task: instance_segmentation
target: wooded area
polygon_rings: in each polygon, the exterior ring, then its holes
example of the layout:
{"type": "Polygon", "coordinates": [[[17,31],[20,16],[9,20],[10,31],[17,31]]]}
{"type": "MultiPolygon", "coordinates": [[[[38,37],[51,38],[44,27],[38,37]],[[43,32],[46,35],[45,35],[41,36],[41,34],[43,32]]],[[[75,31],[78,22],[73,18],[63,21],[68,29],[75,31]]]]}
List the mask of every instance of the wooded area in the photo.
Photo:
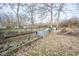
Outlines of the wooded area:
{"type": "Polygon", "coordinates": [[[77,3],[0,3],[0,55],[23,55],[27,56],[28,55],[79,55],[79,43],[78,45],[79,41],[79,4],[77,3]],[[36,53],[35,51],[36,49],[36,53]],[[49,43],[46,43],[47,42],[49,43]]]}

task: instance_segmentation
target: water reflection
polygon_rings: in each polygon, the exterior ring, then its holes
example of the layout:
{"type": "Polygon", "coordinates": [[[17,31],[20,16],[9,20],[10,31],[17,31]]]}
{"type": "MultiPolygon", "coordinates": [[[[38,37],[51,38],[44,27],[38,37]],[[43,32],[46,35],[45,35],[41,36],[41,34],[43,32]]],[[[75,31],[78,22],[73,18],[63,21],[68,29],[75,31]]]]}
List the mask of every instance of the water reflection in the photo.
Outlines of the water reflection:
{"type": "Polygon", "coordinates": [[[38,31],[37,30],[37,35],[44,36],[48,34],[50,30],[50,28],[44,28],[46,29],[42,29],[38,31]]]}

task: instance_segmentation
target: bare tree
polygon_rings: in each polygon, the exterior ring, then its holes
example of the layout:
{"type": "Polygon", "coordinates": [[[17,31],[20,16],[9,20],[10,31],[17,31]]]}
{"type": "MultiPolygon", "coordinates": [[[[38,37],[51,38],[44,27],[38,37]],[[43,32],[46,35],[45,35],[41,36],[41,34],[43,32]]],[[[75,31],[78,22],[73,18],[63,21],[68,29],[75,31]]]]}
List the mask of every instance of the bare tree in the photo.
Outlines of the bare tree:
{"type": "Polygon", "coordinates": [[[20,3],[14,4],[16,3],[9,3],[9,5],[12,10],[15,14],[16,18],[17,17],[16,21],[17,21],[16,27],[19,28],[20,21],[19,16],[19,15],[20,3]],[[17,8],[14,7],[17,6],[17,8]],[[16,10],[17,11],[14,10],[15,8],[16,10]]]}
{"type": "Polygon", "coordinates": [[[57,15],[58,13],[57,20],[57,29],[58,27],[58,22],[60,15],[61,12],[64,6],[64,3],[61,3],[59,6],[58,11],[57,15]]]}
{"type": "Polygon", "coordinates": [[[53,13],[52,15],[53,11],[52,12],[53,6],[52,8],[53,4],[52,2],[51,4],[51,12],[50,10],[51,18],[51,30],[52,28],[53,17],[53,13]]]}
{"type": "Polygon", "coordinates": [[[20,5],[21,4],[17,3],[17,27],[19,27],[19,9],[20,5]]]}

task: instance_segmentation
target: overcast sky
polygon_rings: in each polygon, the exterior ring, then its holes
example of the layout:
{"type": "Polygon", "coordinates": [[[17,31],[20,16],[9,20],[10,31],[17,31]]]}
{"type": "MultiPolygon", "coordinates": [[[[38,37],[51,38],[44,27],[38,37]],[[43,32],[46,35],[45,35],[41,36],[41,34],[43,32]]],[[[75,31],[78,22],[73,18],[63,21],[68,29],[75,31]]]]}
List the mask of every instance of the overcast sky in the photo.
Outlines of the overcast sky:
{"type": "MultiPolygon", "coordinates": [[[[73,3],[69,4],[69,2],[67,5],[67,2],[64,6],[66,7],[63,8],[64,12],[61,12],[60,15],[60,20],[72,18],[70,17],[79,17],[79,10],[76,9],[78,9],[77,5],[73,3]]],[[[1,9],[0,10],[1,14],[4,13],[11,14],[12,13],[13,14],[14,14],[12,10],[11,10],[9,6],[6,6],[1,9]],[[10,13],[8,12],[12,12],[10,13]]],[[[44,20],[41,21],[43,22],[48,22],[50,20],[50,16],[49,12],[47,16],[44,20]]],[[[36,22],[41,22],[39,19],[38,21],[39,15],[37,13],[35,17],[36,17],[36,22]]],[[[20,8],[20,14],[24,13],[23,10],[25,8],[20,8]]],[[[56,16],[53,16],[54,21],[56,18],[56,16]]],[[[53,13],[54,15],[56,11],[53,11],[53,13]]],[[[16,7],[13,9],[16,10],[16,7]]]]}

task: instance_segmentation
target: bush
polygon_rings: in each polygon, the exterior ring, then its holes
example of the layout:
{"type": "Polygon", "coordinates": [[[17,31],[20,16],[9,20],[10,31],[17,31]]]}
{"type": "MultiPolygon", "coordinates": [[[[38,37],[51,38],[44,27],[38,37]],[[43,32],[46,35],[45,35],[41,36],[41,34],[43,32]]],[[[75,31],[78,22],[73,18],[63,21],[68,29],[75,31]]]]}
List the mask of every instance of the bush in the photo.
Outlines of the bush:
{"type": "Polygon", "coordinates": [[[59,23],[59,27],[75,27],[79,28],[79,19],[77,18],[70,18],[72,19],[62,21],[59,23]]]}

